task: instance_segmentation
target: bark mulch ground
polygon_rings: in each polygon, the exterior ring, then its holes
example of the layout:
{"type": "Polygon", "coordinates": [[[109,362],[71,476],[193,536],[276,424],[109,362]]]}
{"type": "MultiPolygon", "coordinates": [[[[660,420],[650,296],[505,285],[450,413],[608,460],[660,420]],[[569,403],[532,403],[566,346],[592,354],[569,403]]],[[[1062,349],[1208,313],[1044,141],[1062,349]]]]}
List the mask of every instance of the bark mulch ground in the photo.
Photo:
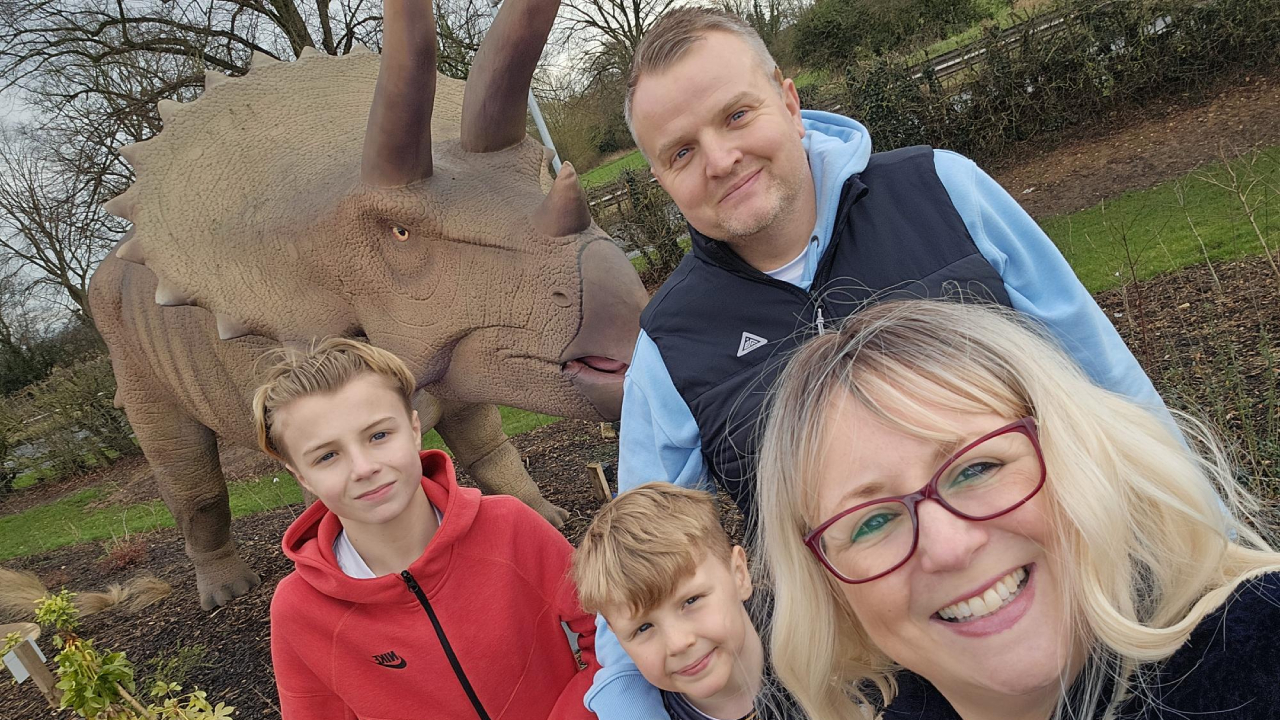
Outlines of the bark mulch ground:
{"type": "Polygon", "coordinates": [[[1187,173],[1201,165],[1234,156],[1250,148],[1280,145],[1280,77],[1256,75],[1242,79],[1242,84],[1223,89],[1208,102],[1194,107],[1158,106],[1144,109],[1139,119],[1116,119],[1117,129],[1067,142],[1047,152],[1038,152],[1029,144],[1025,157],[1015,157],[987,170],[1037,220],[1086,208],[1128,191],[1145,189],[1187,173]]]}

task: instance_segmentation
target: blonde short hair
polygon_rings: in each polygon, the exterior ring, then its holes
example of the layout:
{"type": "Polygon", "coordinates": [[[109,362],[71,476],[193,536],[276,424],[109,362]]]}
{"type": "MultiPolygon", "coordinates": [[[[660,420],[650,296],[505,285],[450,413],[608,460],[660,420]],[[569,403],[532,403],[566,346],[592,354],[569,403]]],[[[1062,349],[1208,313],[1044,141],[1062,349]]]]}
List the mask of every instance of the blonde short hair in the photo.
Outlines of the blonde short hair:
{"type": "Polygon", "coordinates": [[[1182,431],[1201,451],[1190,452],[1167,423],[1148,409],[1094,385],[1044,331],[1019,314],[999,308],[932,300],[878,303],[851,316],[841,330],[816,337],[794,356],[776,387],[761,448],[758,483],[763,571],[777,592],[771,632],[774,669],[813,720],[871,716],[867,687],[875,687],[884,703],[893,701],[896,664],[870,640],[834,579],[808,551],[800,538],[819,522],[812,484],[835,400],[846,397],[902,433],[933,440],[955,438],[957,433],[932,407],[960,413],[993,413],[1011,419],[1035,416],[1048,471],[1045,489],[1051,534],[1050,561],[1064,585],[1067,618],[1075,637],[1088,644],[1091,658],[1073,707],[1058,706],[1056,717],[1094,717],[1094,709],[1111,708],[1129,692],[1140,691],[1148,664],[1167,658],[1186,642],[1192,630],[1245,580],[1280,568],[1280,558],[1256,528],[1268,529],[1253,516],[1259,507],[1239,486],[1222,446],[1204,425],[1183,417],[1182,431]],[[1108,675],[1117,679],[1107,697],[1108,675]]]}
{"type": "Polygon", "coordinates": [[[274,362],[266,372],[262,383],[254,393],[252,407],[258,443],[262,450],[282,462],[286,460],[274,418],[276,411],[297,399],[314,395],[336,392],[359,375],[370,373],[388,380],[390,387],[402,396],[407,413],[412,413],[412,398],[415,388],[414,378],[404,362],[388,351],[349,338],[329,337],[307,349],[283,348],[271,351],[262,360],[274,362]]]}
{"type": "Polygon", "coordinates": [[[681,59],[695,43],[700,42],[708,32],[723,32],[739,38],[751,49],[764,73],[777,86],[778,82],[775,72],[777,65],[766,45],[752,26],[737,15],[719,10],[705,7],[680,7],[667,12],[645,33],[634,54],[628,78],[624,109],[625,121],[635,140],[632,112],[633,98],[640,79],[646,74],[662,72],[681,59]]]}
{"type": "Polygon", "coordinates": [[[665,482],[651,482],[628,491],[601,508],[586,531],[573,557],[572,573],[583,609],[589,612],[601,612],[608,608],[624,606],[634,613],[647,612],[672,595],[682,581],[691,576],[704,558],[713,557],[726,563],[730,561],[733,546],[720,523],[715,501],[708,493],[684,488],[665,482]]]}

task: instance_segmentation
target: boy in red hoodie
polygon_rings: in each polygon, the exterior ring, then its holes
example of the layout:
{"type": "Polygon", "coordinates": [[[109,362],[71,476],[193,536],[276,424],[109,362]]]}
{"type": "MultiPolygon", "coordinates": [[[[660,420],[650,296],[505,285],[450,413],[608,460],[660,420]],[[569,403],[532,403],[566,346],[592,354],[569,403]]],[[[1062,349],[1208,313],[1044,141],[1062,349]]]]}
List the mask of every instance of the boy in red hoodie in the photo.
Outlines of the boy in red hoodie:
{"type": "Polygon", "coordinates": [[[594,656],[594,616],[583,613],[567,571],[573,548],[542,517],[513,497],[481,497],[479,491],[457,486],[450,457],[437,450],[421,452],[420,423],[410,401],[416,384],[405,365],[391,353],[352,340],[331,338],[308,352],[284,352],[252,399],[259,444],[282,462],[317,500],[286,531],[282,547],[297,568],[278,584],[271,606],[272,654],[283,720],[466,718],[494,719],[595,718],[582,703],[598,665],[594,656]],[[576,635],[586,669],[579,668],[561,623],[576,635]]]}

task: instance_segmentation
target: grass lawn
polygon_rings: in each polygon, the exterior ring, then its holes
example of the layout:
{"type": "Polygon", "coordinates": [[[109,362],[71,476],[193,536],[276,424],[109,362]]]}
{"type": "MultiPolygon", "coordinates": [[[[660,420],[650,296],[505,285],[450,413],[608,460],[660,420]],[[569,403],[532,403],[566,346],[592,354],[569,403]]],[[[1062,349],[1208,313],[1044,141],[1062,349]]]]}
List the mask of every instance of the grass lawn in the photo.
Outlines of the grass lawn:
{"type": "MultiPolygon", "coordinates": [[[[99,540],[174,526],[174,520],[162,501],[94,509],[87,507],[108,493],[107,489],[98,487],[86,489],[53,502],[12,515],[0,517],[0,561],[50,550],[75,543],[99,540]]],[[[302,492],[294,478],[285,472],[277,476],[265,476],[249,481],[233,483],[229,486],[230,506],[234,518],[295,503],[301,512],[302,492]]],[[[503,426],[508,435],[516,435],[557,420],[553,416],[502,407],[503,426]]],[[[439,436],[434,430],[423,436],[423,448],[444,448],[439,436]]]]}
{"type": "Polygon", "coordinates": [[[645,169],[649,166],[639,151],[635,150],[631,153],[606,164],[597,167],[581,176],[581,182],[586,190],[596,186],[610,183],[614,180],[626,169],[645,169]]]}
{"type": "MultiPolygon", "coordinates": [[[[1089,209],[1050,219],[1041,224],[1066,257],[1087,289],[1094,293],[1132,281],[1134,275],[1140,280],[1206,261],[1216,262],[1262,253],[1262,247],[1235,194],[1209,183],[1205,177],[1220,181],[1229,180],[1225,164],[1207,166],[1189,176],[1145,190],[1127,193],[1089,209]]],[[[1258,207],[1254,219],[1274,252],[1280,244],[1280,146],[1263,151],[1250,170],[1242,158],[1230,164],[1245,184],[1258,177],[1249,201],[1258,207]]]]}

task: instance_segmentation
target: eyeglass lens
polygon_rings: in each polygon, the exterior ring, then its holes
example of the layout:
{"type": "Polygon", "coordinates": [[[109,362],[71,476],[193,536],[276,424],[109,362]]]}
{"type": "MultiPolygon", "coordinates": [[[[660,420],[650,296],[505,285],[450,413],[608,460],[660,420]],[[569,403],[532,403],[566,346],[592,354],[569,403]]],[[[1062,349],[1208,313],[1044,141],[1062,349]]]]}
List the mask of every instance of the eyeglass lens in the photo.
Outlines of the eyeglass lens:
{"type": "MultiPolygon", "coordinates": [[[[989,439],[951,460],[938,474],[936,486],[938,495],[952,513],[971,520],[985,519],[1009,510],[1034,494],[1040,483],[1042,473],[1038,455],[1030,438],[1024,432],[1007,432],[989,439]]],[[[912,551],[915,533],[913,520],[907,506],[902,501],[890,500],[868,505],[839,519],[821,534],[819,547],[828,563],[849,581],[859,581],[887,572],[907,559],[912,551]]]]}

